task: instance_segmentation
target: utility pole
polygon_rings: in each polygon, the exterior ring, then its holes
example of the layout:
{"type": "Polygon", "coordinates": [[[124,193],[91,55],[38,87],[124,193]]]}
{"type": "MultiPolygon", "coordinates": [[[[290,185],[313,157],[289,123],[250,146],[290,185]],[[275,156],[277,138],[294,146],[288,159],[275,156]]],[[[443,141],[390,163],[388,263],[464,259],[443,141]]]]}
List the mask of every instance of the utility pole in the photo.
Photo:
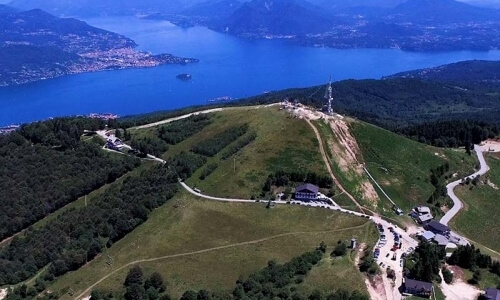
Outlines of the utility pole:
{"type": "Polygon", "coordinates": [[[234,174],[236,171],[236,157],[235,155],[233,159],[234,165],[233,163],[234,167],[234,174]]]}

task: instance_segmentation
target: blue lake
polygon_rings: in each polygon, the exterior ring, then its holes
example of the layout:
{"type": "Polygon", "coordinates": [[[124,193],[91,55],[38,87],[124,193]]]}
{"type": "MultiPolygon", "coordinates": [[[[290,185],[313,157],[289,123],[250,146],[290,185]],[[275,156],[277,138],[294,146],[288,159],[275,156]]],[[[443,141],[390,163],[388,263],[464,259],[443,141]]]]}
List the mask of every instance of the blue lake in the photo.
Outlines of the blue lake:
{"type": "Polygon", "coordinates": [[[156,53],[171,53],[177,56],[199,58],[200,63],[188,65],[169,65],[148,69],[134,69],[74,75],[17,86],[0,88],[0,125],[33,121],[58,116],[84,114],[95,112],[109,112],[126,115],[178,108],[196,104],[204,104],[209,99],[224,96],[238,98],[291,87],[302,87],[326,83],[331,74],[334,80],[348,79],[377,78],[406,70],[436,66],[448,63],[471,59],[500,60],[500,51],[480,52],[461,51],[457,52],[418,53],[389,49],[362,49],[344,50],[291,46],[282,41],[249,41],[214,32],[205,28],[198,27],[187,29],[177,27],[168,22],[129,18],[102,18],[85,20],[92,25],[123,34],[135,40],[139,45],[139,49],[156,53]],[[192,73],[193,79],[187,83],[175,78],[180,73],[192,73]]]}

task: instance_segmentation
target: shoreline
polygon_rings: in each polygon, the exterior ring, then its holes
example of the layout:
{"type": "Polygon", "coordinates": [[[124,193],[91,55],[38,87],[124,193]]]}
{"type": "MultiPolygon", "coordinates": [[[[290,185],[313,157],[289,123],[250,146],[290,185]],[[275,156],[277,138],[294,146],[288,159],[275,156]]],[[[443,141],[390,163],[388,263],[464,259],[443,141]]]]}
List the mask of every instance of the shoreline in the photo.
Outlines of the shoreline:
{"type": "MultiPolygon", "coordinates": [[[[158,67],[164,65],[185,65],[193,63],[198,63],[200,59],[192,58],[187,58],[175,56],[171,54],[165,54],[153,55],[147,52],[142,51],[138,51],[132,48],[121,48],[105,51],[101,51],[79,54],[79,61],[74,61],[65,66],[65,70],[57,70],[50,73],[30,74],[22,74],[17,78],[12,78],[0,83],[0,88],[6,87],[19,86],[31,83],[58,78],[63,76],[109,71],[114,71],[130,69],[144,69],[158,67]],[[25,75],[26,78],[21,77],[25,75]]],[[[28,72],[37,72],[32,70],[28,70],[28,72]]]]}

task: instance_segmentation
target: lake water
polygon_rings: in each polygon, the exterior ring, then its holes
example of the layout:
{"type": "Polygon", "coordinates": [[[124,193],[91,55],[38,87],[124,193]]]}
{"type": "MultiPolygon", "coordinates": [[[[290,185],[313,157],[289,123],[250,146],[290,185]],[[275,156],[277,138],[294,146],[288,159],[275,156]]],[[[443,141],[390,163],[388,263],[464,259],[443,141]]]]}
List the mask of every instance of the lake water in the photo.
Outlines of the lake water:
{"type": "Polygon", "coordinates": [[[25,122],[66,115],[87,114],[93,112],[109,112],[126,115],[178,108],[196,104],[203,104],[209,99],[224,96],[237,98],[259,94],[263,92],[293,87],[302,87],[326,83],[330,75],[336,80],[347,79],[376,78],[402,71],[433,66],[470,59],[500,60],[500,51],[480,52],[467,51],[432,53],[417,53],[388,49],[364,49],[344,50],[291,46],[281,41],[247,41],[199,27],[184,29],[175,26],[168,22],[144,20],[129,18],[103,18],[86,20],[92,25],[120,33],[132,38],[140,45],[138,49],[155,53],[171,53],[177,56],[199,58],[200,63],[187,65],[169,65],[148,69],[134,69],[74,75],[18,86],[0,88],[0,125],[25,122]],[[187,83],[175,78],[180,73],[192,73],[193,79],[187,83]]]}

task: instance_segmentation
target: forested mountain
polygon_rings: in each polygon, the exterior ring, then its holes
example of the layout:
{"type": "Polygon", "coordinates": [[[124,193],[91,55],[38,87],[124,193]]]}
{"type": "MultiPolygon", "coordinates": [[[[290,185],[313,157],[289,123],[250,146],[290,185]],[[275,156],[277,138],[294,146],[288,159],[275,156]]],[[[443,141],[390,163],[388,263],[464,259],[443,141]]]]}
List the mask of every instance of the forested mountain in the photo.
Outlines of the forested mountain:
{"type": "Polygon", "coordinates": [[[253,35],[257,34],[282,35],[290,35],[325,32],[331,29],[335,22],[340,21],[325,14],[319,9],[304,1],[294,0],[276,0],[272,1],[264,0],[254,0],[244,4],[225,20],[210,25],[218,30],[237,35],[253,35]]]}
{"type": "Polygon", "coordinates": [[[465,61],[436,67],[410,71],[399,73],[385,78],[418,78],[429,81],[437,81],[445,83],[454,84],[466,87],[500,87],[500,61],[485,61],[474,60],[470,61],[465,61]]]}
{"type": "Polygon", "coordinates": [[[471,22],[496,21],[500,20],[500,16],[499,11],[486,8],[476,7],[465,3],[452,0],[409,0],[395,7],[389,14],[390,17],[401,22],[412,22],[432,25],[471,22]]]}
{"type": "MultiPolygon", "coordinates": [[[[122,185],[114,185],[84,208],[69,210],[49,222],[40,228],[29,230],[21,235],[14,238],[8,246],[0,249],[0,285],[19,283],[31,277],[44,267],[49,266],[45,276],[36,282],[49,281],[70,271],[75,270],[91,260],[101,252],[104,247],[109,246],[122,238],[136,227],[147,220],[151,211],[168,201],[177,192],[177,175],[163,166],[157,166],[146,170],[135,176],[128,177],[122,185]]],[[[43,283],[38,283],[34,286],[40,291],[44,290],[43,283]]]]}
{"type": "Polygon", "coordinates": [[[3,29],[0,32],[0,42],[2,46],[9,45],[25,45],[33,47],[54,47],[66,52],[75,53],[84,53],[92,51],[103,51],[128,47],[136,47],[135,42],[121,35],[97,28],[91,26],[82,21],[70,18],[58,18],[50,14],[39,9],[6,14],[0,17],[0,27],[3,29]]]}
{"type": "Polygon", "coordinates": [[[215,2],[211,1],[201,3],[188,8],[182,11],[181,14],[191,16],[197,16],[209,18],[215,18],[228,17],[232,14],[242,6],[244,5],[244,2],[239,0],[220,0],[215,2]]]}
{"type": "Polygon", "coordinates": [[[112,0],[14,0],[9,3],[11,6],[26,10],[38,8],[42,9],[59,16],[74,16],[83,17],[98,16],[121,15],[128,15],[163,12],[178,12],[193,5],[204,2],[206,0],[170,0],[166,1],[156,0],[143,0],[139,1],[133,0],[124,0],[120,1],[112,0]]]}
{"type": "Polygon", "coordinates": [[[4,14],[13,13],[17,12],[18,10],[12,7],[6,5],[0,4],[0,14],[4,14]]]}

